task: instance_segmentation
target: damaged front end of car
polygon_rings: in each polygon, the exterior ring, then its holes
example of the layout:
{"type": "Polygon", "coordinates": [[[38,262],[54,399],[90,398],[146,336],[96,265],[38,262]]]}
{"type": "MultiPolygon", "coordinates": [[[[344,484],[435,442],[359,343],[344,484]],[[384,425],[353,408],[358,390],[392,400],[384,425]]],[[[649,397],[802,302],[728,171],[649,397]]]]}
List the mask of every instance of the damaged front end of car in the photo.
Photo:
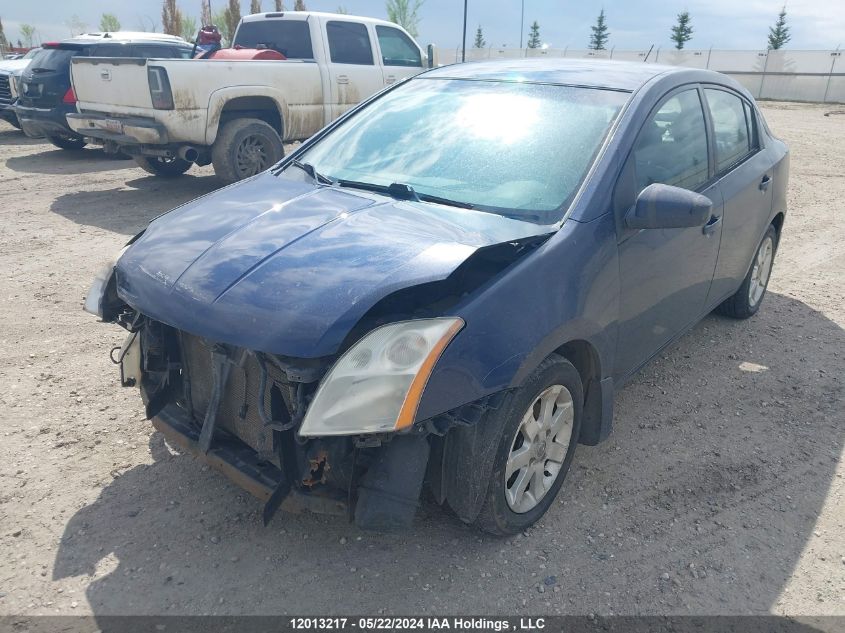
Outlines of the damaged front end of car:
{"type": "MultiPolygon", "coordinates": [[[[178,312],[177,283],[164,287],[153,240],[148,235],[120,253],[125,256],[99,273],[86,299],[86,310],[129,331],[125,344],[112,351],[112,359],[121,366],[121,385],[139,387],[147,417],[170,443],[222,472],[264,503],[264,522],[268,522],[279,509],[345,515],[363,529],[386,531],[407,528],[413,520],[423,485],[427,480],[441,503],[442,439],[453,426],[465,423],[459,414],[419,420],[418,405],[441,353],[466,325],[454,308],[546,241],[550,233],[535,227],[508,240],[454,245],[459,257],[444,254],[448,246],[422,244],[413,264],[425,267],[426,275],[388,285],[380,295],[369,284],[350,282],[336,293],[359,289],[363,298],[324,307],[343,317],[342,335],[325,331],[341,342],[326,353],[319,347],[313,357],[293,356],[246,343],[251,335],[247,304],[243,304],[244,326],[223,336],[207,322],[221,313],[221,292],[200,306],[178,312]],[[350,319],[350,305],[358,312],[350,319]],[[440,268],[433,273],[433,260],[440,268]]],[[[316,291],[281,273],[274,277],[290,305],[301,295],[304,304],[316,291]]],[[[279,319],[271,334],[291,337],[297,326],[279,319]]],[[[399,261],[390,279],[409,270],[408,263],[399,261]]],[[[264,263],[277,261],[284,249],[265,257],[264,263]]],[[[262,299],[275,290],[262,283],[262,299]]],[[[302,319],[305,323],[314,312],[303,310],[302,319]]],[[[362,265],[361,276],[372,270],[362,265]]],[[[227,255],[220,265],[231,265],[227,255]]]]}

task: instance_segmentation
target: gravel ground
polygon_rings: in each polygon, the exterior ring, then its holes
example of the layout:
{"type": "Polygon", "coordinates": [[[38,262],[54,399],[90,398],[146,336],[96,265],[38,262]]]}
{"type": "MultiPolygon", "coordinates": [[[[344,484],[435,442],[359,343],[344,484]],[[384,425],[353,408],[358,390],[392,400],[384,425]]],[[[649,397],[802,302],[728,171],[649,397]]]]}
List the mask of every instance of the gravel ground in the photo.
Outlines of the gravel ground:
{"type": "Polygon", "coordinates": [[[711,315],[647,367],[618,395],[614,435],[599,447],[580,446],[570,475],[555,505],[537,527],[516,538],[499,539],[481,535],[432,503],[424,502],[414,528],[399,536],[365,533],[335,517],[279,515],[269,528],[262,527],[258,502],[192,458],[172,452],[144,419],[137,390],[121,390],[107,351],[123,339],[120,328],[95,322],[80,306],[95,269],[158,213],[220,186],[208,167],[171,182],[150,177],[129,161],[109,160],[100,151],[65,152],[31,139],[0,123],[0,469],[0,614],[484,613],[515,614],[845,614],[845,512],[843,506],[845,406],[845,219],[845,116],[823,116],[831,107],[770,103],[763,107],[771,127],[792,145],[790,210],[768,297],[759,315],[743,323],[711,315]]]}

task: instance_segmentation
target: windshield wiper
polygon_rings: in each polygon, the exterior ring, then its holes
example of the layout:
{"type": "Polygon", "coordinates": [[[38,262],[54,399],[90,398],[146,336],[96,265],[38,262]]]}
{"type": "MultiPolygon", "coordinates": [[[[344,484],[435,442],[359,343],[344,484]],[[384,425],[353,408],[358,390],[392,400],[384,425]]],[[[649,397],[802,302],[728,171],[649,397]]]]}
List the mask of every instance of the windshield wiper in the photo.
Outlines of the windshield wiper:
{"type": "Polygon", "coordinates": [[[413,187],[407,184],[394,182],[388,186],[371,183],[339,179],[336,183],[342,186],[361,189],[389,195],[396,199],[418,201],[432,202],[455,207],[467,209],[473,209],[474,205],[433,195],[416,192],[413,187]]]}
{"type": "Polygon", "coordinates": [[[334,180],[329,177],[322,174],[317,171],[312,164],[306,162],[302,162],[296,159],[292,159],[289,164],[296,166],[304,171],[316,182],[323,184],[332,185],[336,184],[334,180]]]}

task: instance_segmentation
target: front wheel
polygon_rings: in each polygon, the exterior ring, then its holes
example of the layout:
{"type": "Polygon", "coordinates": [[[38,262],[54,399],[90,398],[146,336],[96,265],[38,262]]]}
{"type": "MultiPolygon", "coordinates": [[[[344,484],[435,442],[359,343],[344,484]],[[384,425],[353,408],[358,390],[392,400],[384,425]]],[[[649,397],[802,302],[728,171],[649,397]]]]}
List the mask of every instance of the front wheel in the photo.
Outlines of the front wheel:
{"type": "Polygon", "coordinates": [[[135,156],[134,158],[138,166],[147,172],[154,175],[166,178],[174,178],[182,175],[193,165],[188,161],[176,157],[170,158],[139,156],[135,156]]]}
{"type": "Polygon", "coordinates": [[[743,319],[751,317],[758,311],[764,297],[770,277],[777,248],[777,233],[775,227],[770,224],[756,252],[750,268],[742,284],[735,294],[730,297],[717,307],[717,312],[726,316],[739,319],[743,319]]]}
{"type": "Polygon", "coordinates": [[[87,144],[84,138],[70,135],[47,135],[47,140],[55,146],[65,150],[75,151],[83,149],[87,144]]]}
{"type": "Polygon", "coordinates": [[[252,118],[241,118],[227,121],[220,131],[212,149],[212,162],[216,175],[228,184],[257,174],[269,168],[280,160],[284,155],[282,140],[274,128],[263,120],[252,118]]]}
{"type": "Polygon", "coordinates": [[[583,387],[578,373],[574,366],[561,356],[553,355],[546,359],[495,414],[505,416],[504,423],[484,503],[476,523],[483,530],[496,535],[509,535],[518,533],[532,525],[544,515],[556,498],[571,464],[579,436],[583,407],[583,387]]]}

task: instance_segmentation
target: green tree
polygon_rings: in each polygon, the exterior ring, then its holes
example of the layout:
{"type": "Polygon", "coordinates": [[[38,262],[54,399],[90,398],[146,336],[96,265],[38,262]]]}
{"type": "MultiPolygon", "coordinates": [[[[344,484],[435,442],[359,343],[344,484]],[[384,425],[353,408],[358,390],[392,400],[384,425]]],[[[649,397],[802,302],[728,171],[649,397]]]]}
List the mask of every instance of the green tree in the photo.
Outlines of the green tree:
{"type": "Polygon", "coordinates": [[[227,22],[227,9],[222,9],[212,14],[212,24],[216,25],[221,35],[221,44],[224,46],[230,46],[232,33],[229,29],[227,22]]]}
{"type": "Polygon", "coordinates": [[[605,13],[602,8],[595,24],[596,25],[591,27],[590,43],[588,48],[594,50],[605,50],[610,34],[606,22],[605,13]]]}
{"type": "Polygon", "coordinates": [[[678,50],[683,50],[685,43],[691,40],[693,31],[691,24],[691,19],[688,11],[686,10],[677,15],[677,24],[671,28],[671,34],[670,38],[675,44],[675,48],[678,50]]]}
{"type": "Polygon", "coordinates": [[[294,11],[306,11],[308,10],[305,4],[304,0],[295,0],[294,9],[294,11]]]}
{"type": "Polygon", "coordinates": [[[107,13],[102,13],[100,21],[100,30],[104,32],[115,32],[120,31],[121,26],[117,17],[113,14],[107,13]]]}
{"type": "Polygon", "coordinates": [[[188,41],[193,42],[196,38],[198,31],[197,19],[192,16],[182,15],[181,20],[181,27],[180,34],[182,38],[188,41]]]}
{"type": "Polygon", "coordinates": [[[527,47],[531,49],[535,49],[540,47],[541,45],[540,28],[538,22],[535,20],[532,24],[529,31],[529,37],[527,43],[527,47]]]}
{"type": "Polygon", "coordinates": [[[226,27],[227,39],[231,44],[231,42],[241,18],[240,7],[240,0],[229,0],[228,5],[224,11],[224,19],[226,27]]]}
{"type": "Polygon", "coordinates": [[[162,21],[162,27],[163,33],[179,36],[182,31],[182,14],[177,5],[175,0],[163,0],[161,17],[162,21]]]}
{"type": "Polygon", "coordinates": [[[250,5],[250,14],[256,14],[262,12],[261,4],[261,0],[251,0],[250,5]]]}
{"type": "Polygon", "coordinates": [[[768,50],[780,50],[791,38],[789,33],[790,29],[786,24],[786,10],[784,5],[779,14],[775,26],[769,28],[768,45],[768,50]]]}
{"type": "MultiPolygon", "coordinates": [[[[29,24],[21,24],[19,27],[23,40],[23,42],[27,48],[33,47],[35,39],[36,30],[34,26],[29,24]]],[[[1,46],[5,41],[5,37],[2,33],[2,29],[0,29],[0,35],[2,35],[2,41],[0,41],[1,46]]]]}
{"type": "Polygon", "coordinates": [[[483,33],[481,25],[479,25],[476,32],[475,36],[474,47],[479,49],[486,47],[486,42],[483,36],[483,33]]]}
{"type": "Polygon", "coordinates": [[[414,37],[418,36],[419,19],[418,12],[425,0],[387,0],[386,5],[386,10],[389,20],[401,26],[414,37]]]}

